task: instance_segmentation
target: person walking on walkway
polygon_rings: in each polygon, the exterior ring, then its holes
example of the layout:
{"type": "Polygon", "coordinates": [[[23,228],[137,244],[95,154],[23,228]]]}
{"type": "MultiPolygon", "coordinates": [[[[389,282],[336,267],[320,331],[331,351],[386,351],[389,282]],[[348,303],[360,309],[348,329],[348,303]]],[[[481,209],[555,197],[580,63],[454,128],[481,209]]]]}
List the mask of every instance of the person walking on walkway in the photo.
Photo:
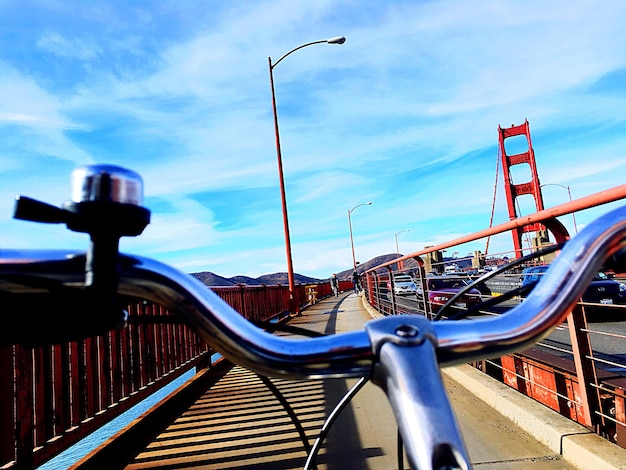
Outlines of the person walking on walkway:
{"type": "Polygon", "coordinates": [[[360,280],[358,272],[355,270],[353,273],[352,278],[354,286],[355,292],[358,296],[360,288],[359,282],[360,284],[360,280]]]}
{"type": "Polygon", "coordinates": [[[337,276],[334,272],[333,274],[330,281],[332,292],[333,290],[333,294],[337,299],[338,295],[338,291],[339,287],[338,286],[338,281],[337,276]]]}

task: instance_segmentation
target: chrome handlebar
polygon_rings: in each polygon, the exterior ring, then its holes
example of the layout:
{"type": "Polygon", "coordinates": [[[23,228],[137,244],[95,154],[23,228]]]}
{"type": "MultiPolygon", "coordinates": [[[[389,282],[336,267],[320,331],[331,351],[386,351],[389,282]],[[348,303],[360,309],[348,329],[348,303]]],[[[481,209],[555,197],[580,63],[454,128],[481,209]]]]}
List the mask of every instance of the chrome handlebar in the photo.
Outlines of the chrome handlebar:
{"type": "MultiPolygon", "coordinates": [[[[325,337],[296,340],[272,335],[250,323],[196,278],[155,260],[136,256],[120,255],[118,263],[118,294],[151,300],[182,314],[207,342],[236,362],[271,376],[285,376],[294,378],[355,377],[368,373],[377,354],[377,347],[368,330],[343,333],[325,337]]],[[[550,329],[561,323],[606,259],[626,246],[626,206],[611,211],[588,225],[565,245],[560,254],[525,301],[501,316],[450,322],[434,322],[432,327],[439,363],[444,366],[457,364],[487,357],[496,357],[528,347],[549,334],[550,329]]],[[[51,286],[80,290],[84,284],[84,254],[49,250],[0,250],[0,289],[7,291],[15,290],[35,294],[51,286]]],[[[374,320],[370,323],[398,323],[397,327],[412,328],[415,316],[404,315],[374,320]]],[[[397,335],[389,337],[389,341],[402,343],[406,340],[397,335]]]]}

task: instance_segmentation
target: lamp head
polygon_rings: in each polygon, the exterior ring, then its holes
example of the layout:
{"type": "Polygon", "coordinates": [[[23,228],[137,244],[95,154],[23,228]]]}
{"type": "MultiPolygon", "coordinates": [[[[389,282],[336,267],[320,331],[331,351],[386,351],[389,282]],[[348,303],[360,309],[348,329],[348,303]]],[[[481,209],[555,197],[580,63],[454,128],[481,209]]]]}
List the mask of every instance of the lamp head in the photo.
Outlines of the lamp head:
{"type": "Polygon", "coordinates": [[[326,40],[326,43],[331,44],[337,44],[339,45],[345,43],[346,39],[344,36],[338,36],[326,40]]]}

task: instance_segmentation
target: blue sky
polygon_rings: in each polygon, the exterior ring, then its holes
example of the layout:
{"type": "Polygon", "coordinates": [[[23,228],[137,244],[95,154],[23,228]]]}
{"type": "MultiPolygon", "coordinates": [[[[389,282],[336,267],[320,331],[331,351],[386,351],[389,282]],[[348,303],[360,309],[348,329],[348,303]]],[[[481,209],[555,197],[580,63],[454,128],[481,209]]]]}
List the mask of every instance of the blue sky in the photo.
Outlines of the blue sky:
{"type": "MultiPolygon", "coordinates": [[[[145,204],[152,212],[152,223],[140,238],[122,240],[121,250],[159,259],[187,272],[210,271],[226,276],[258,275],[286,270],[284,242],[267,58],[275,60],[298,45],[343,34],[345,45],[316,45],[296,51],[274,69],[295,272],[322,278],[352,265],[347,210],[371,200],[351,214],[358,261],[394,251],[397,232],[402,254],[488,227],[495,179],[498,128],[529,121],[541,182],[569,186],[574,199],[623,183],[626,166],[626,1],[558,1],[273,1],[210,2],[197,0],[135,1],[1,0],[0,5],[0,248],[86,248],[86,236],[62,228],[11,220],[14,195],[23,194],[58,205],[70,198],[69,173],[77,166],[94,163],[118,164],[141,173],[145,186],[145,204]]],[[[567,191],[556,186],[544,187],[545,206],[567,202],[567,191]]],[[[499,194],[494,223],[508,221],[503,194],[499,194]]],[[[579,229],[597,214],[597,210],[577,215],[579,229]]],[[[571,228],[571,218],[562,219],[571,228]]]]}

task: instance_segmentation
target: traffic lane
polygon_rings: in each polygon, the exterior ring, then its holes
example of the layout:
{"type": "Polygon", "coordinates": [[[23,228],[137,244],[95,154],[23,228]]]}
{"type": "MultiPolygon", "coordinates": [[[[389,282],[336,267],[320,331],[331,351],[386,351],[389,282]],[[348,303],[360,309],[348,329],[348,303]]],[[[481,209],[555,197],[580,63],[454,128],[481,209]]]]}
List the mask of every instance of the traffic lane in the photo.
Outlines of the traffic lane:
{"type": "MultiPolygon", "coordinates": [[[[416,295],[398,296],[395,297],[398,310],[407,313],[411,313],[424,314],[423,305],[423,300],[419,299],[416,295]]],[[[481,311],[478,315],[492,314],[499,315],[505,313],[512,308],[520,304],[520,300],[515,299],[505,301],[500,304],[490,307],[487,309],[481,309],[481,311]]],[[[384,301],[391,303],[391,301],[387,299],[381,299],[384,301]]]]}

